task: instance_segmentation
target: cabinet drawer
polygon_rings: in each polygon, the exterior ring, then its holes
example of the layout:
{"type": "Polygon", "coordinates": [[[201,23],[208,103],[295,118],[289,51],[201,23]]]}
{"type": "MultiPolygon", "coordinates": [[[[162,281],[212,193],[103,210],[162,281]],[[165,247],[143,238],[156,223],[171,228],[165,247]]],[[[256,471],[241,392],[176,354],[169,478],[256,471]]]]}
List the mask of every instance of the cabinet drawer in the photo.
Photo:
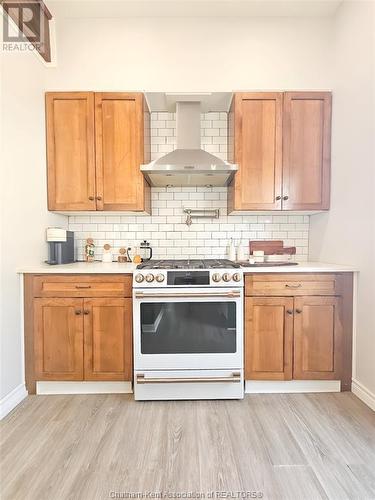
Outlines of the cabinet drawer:
{"type": "Polygon", "coordinates": [[[285,274],[275,275],[260,274],[256,275],[245,275],[245,295],[250,296],[288,296],[311,295],[333,295],[337,294],[336,275],[332,274],[285,274]]]}
{"type": "Polygon", "coordinates": [[[132,279],[131,275],[125,276],[101,275],[73,275],[69,276],[63,275],[43,275],[34,277],[33,290],[35,297],[131,297],[132,287],[132,279]]]}

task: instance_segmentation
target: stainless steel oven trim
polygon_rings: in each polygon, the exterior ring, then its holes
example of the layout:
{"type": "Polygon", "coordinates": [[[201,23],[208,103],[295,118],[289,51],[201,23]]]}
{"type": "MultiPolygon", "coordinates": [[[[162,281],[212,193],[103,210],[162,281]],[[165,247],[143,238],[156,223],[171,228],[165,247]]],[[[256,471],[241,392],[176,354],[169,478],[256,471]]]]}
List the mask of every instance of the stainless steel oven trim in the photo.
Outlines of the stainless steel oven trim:
{"type": "Polygon", "coordinates": [[[164,292],[162,291],[153,293],[152,292],[135,291],[135,298],[139,299],[142,298],[184,298],[221,297],[233,297],[231,298],[241,297],[241,294],[239,290],[232,290],[234,291],[222,292],[186,292],[182,293],[178,292],[164,292]]]}
{"type": "Polygon", "coordinates": [[[136,384],[156,384],[163,383],[161,384],[174,383],[213,383],[241,383],[241,372],[233,372],[231,377],[173,377],[169,378],[163,377],[147,377],[143,374],[136,374],[136,384]]]}

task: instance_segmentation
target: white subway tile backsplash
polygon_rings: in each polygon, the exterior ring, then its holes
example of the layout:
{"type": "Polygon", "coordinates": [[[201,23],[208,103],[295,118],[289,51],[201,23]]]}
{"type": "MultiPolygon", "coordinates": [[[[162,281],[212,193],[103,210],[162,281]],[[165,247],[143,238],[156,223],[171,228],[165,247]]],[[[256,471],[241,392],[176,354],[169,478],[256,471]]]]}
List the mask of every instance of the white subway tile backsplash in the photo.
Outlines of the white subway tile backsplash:
{"type": "MultiPolygon", "coordinates": [[[[116,257],[121,246],[132,246],[145,239],[150,241],[154,251],[154,258],[221,258],[226,257],[229,239],[234,238],[236,246],[241,240],[246,247],[244,255],[248,255],[248,239],[282,239],[285,245],[297,246],[296,261],[306,261],[308,254],[309,226],[309,216],[303,215],[268,214],[258,215],[254,214],[227,216],[227,188],[187,187],[171,187],[169,188],[152,188],[151,196],[152,204],[152,216],[94,214],[96,215],[69,216],[69,229],[75,232],[78,259],[82,260],[85,241],[88,237],[93,237],[96,245],[96,258],[101,258],[104,244],[109,243],[112,247],[116,257]],[[193,220],[193,224],[189,227],[185,224],[186,216],[183,212],[183,208],[220,208],[220,220],[193,220]]],[[[201,125],[201,144],[204,149],[227,160],[227,117],[225,112],[202,114],[201,125]]],[[[152,160],[174,149],[176,142],[176,119],[173,113],[160,112],[151,114],[152,160]]]]}
{"type": "Polygon", "coordinates": [[[108,223],[120,223],[121,221],[121,220],[120,216],[106,216],[105,218],[105,222],[108,223]]]}

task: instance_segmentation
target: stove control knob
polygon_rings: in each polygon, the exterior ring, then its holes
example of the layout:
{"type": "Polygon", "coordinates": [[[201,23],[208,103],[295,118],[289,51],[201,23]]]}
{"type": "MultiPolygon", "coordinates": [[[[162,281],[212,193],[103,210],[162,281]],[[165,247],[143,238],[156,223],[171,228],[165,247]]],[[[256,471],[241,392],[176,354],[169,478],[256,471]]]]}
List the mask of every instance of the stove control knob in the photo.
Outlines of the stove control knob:
{"type": "Polygon", "coordinates": [[[144,278],[145,277],[141,274],[139,273],[135,275],[135,278],[134,278],[137,283],[139,283],[143,282],[144,278]]]}
{"type": "Polygon", "coordinates": [[[164,281],[165,278],[163,274],[157,274],[155,280],[156,278],[156,281],[160,283],[164,281]]]}
{"type": "Polygon", "coordinates": [[[148,283],[151,283],[154,279],[154,275],[150,273],[148,274],[147,274],[145,278],[148,283]]]}
{"type": "Polygon", "coordinates": [[[228,282],[230,281],[231,277],[232,276],[228,273],[224,273],[222,277],[223,281],[228,282]]]}
{"type": "Polygon", "coordinates": [[[235,282],[239,282],[241,279],[241,275],[238,273],[234,273],[232,277],[232,278],[235,282]]]}
{"type": "Polygon", "coordinates": [[[221,279],[221,275],[218,273],[214,273],[212,276],[212,280],[215,282],[219,282],[221,279]]]}

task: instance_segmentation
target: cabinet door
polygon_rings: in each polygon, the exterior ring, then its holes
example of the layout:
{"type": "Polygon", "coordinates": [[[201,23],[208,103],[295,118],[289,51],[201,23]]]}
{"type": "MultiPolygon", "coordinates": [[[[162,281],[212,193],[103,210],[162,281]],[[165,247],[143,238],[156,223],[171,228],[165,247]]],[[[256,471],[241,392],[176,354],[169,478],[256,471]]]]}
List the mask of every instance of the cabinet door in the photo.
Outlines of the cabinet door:
{"type": "Polygon", "coordinates": [[[131,299],[114,298],[102,299],[85,299],[84,304],[84,376],[85,380],[132,380],[132,322],[131,299]]]}
{"type": "Polygon", "coordinates": [[[234,106],[230,113],[229,120],[230,127],[229,134],[229,142],[234,141],[229,150],[234,149],[231,160],[239,164],[239,168],[229,189],[229,198],[228,202],[230,210],[270,210],[281,209],[282,146],[282,93],[241,93],[235,95],[234,106]]]}
{"type": "Polygon", "coordinates": [[[149,187],[140,170],[140,165],[144,163],[144,96],[140,93],[95,93],[96,160],[97,210],[127,210],[142,211],[147,210],[147,200],[149,193],[149,187]]]}
{"type": "Polygon", "coordinates": [[[46,122],[48,177],[48,210],[62,210],[66,211],[79,210],[96,210],[95,193],[95,164],[94,141],[94,94],[89,92],[73,92],[65,93],[46,93],[46,122]]]}
{"type": "Polygon", "coordinates": [[[275,298],[261,297],[257,298],[247,297],[245,301],[245,380],[255,379],[262,380],[290,380],[292,376],[292,355],[293,333],[293,298],[273,297],[275,298]]]}
{"type": "Polygon", "coordinates": [[[34,339],[36,380],[83,380],[83,299],[53,298],[49,299],[34,299],[34,339]]]}
{"type": "Polygon", "coordinates": [[[340,379],[340,362],[342,354],[342,326],[339,313],[340,301],[339,297],[297,297],[295,301],[294,340],[294,358],[293,379],[340,379]]]}
{"type": "Polygon", "coordinates": [[[282,208],[288,210],[320,210],[329,208],[330,192],[330,154],[331,132],[331,94],[327,92],[293,92],[284,94],[283,135],[283,199],[282,208]]]}

